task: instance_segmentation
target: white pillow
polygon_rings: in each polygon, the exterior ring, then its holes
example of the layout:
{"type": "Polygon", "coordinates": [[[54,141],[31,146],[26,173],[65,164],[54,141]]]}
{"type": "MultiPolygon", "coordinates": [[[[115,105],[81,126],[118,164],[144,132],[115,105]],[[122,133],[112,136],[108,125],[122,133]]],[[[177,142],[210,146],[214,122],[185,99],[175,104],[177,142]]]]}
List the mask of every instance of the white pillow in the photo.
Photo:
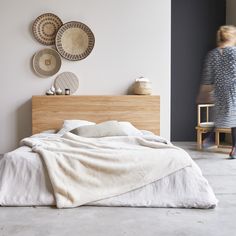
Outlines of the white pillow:
{"type": "Polygon", "coordinates": [[[52,134],[56,134],[57,133],[56,130],[44,130],[46,131],[42,131],[41,133],[52,134]]]}
{"type": "Polygon", "coordinates": [[[74,129],[82,126],[95,125],[96,123],[84,120],[65,120],[63,124],[62,128],[59,132],[58,130],[58,134],[62,135],[74,129]]]}
{"type": "Polygon", "coordinates": [[[107,121],[99,124],[94,125],[90,125],[82,126],[71,131],[73,133],[80,136],[85,137],[97,138],[101,137],[112,136],[127,136],[127,135],[123,130],[118,121],[107,121]]]}
{"type": "Polygon", "coordinates": [[[119,122],[119,124],[121,127],[123,131],[128,136],[141,136],[142,134],[142,132],[136,128],[129,122],[119,122]]]}
{"type": "Polygon", "coordinates": [[[141,130],[143,136],[144,135],[155,135],[153,132],[145,130],[141,130]]]}

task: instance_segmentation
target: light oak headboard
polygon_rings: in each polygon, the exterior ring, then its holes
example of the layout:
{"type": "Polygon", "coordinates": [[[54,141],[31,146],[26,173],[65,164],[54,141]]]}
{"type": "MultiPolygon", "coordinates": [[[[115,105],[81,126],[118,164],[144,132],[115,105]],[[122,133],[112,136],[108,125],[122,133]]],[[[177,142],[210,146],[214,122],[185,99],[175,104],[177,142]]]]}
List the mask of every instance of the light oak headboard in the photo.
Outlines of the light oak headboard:
{"type": "Polygon", "coordinates": [[[92,121],[98,123],[108,120],[129,121],[137,128],[151,131],[158,135],[160,134],[160,96],[149,96],[127,95],[122,96],[32,96],[32,130],[33,134],[52,129],[59,130],[62,126],[64,120],[77,119],[92,121]]]}

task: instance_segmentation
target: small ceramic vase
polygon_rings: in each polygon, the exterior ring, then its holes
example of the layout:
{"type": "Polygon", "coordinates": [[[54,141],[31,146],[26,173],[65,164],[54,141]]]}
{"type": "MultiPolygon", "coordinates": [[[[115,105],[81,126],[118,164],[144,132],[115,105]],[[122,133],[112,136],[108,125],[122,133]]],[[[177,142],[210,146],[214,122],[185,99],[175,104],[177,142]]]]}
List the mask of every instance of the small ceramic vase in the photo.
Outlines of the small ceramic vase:
{"type": "Polygon", "coordinates": [[[56,90],[54,86],[52,85],[50,89],[55,95],[56,91],[56,90]]]}
{"type": "Polygon", "coordinates": [[[52,90],[50,89],[46,91],[46,95],[54,95],[54,92],[50,91],[52,90]]]}
{"type": "Polygon", "coordinates": [[[62,90],[59,88],[57,88],[56,91],[56,95],[62,95],[62,90]]]}

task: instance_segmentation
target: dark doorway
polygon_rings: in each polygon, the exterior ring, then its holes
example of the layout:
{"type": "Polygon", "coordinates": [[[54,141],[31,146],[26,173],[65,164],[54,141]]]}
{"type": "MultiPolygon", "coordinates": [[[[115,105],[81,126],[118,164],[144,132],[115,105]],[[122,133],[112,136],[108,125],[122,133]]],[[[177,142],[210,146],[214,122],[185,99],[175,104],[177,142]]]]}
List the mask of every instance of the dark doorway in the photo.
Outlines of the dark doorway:
{"type": "Polygon", "coordinates": [[[216,45],[216,32],[219,26],[225,24],[226,16],[226,0],[172,0],[171,43],[171,125],[171,141],[191,141],[195,140],[195,127],[197,123],[197,111],[195,101],[198,91],[200,83],[202,66],[204,58],[208,50],[213,49],[216,45]]]}

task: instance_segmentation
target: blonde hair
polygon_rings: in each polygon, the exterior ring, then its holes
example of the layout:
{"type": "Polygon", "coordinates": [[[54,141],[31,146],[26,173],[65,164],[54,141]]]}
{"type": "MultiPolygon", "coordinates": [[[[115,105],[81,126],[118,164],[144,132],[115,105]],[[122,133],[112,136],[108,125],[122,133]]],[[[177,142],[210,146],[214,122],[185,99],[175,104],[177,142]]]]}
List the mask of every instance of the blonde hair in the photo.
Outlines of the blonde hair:
{"type": "Polygon", "coordinates": [[[230,42],[234,43],[235,45],[236,41],[236,27],[232,25],[223,25],[225,26],[221,26],[217,32],[217,42],[218,46],[225,43],[230,42]]]}

